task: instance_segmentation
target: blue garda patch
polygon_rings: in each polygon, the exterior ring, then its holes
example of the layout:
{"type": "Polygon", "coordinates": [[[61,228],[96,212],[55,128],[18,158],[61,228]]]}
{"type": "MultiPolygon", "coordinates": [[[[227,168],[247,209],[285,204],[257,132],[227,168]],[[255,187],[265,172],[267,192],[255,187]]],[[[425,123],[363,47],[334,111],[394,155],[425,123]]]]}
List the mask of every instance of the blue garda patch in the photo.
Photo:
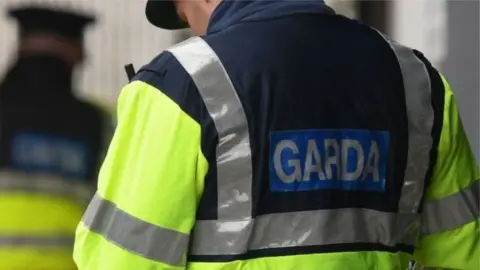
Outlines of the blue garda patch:
{"type": "Polygon", "coordinates": [[[17,132],[13,137],[11,147],[11,158],[12,166],[16,169],[36,173],[47,173],[74,179],[82,179],[86,178],[88,171],[88,149],[86,143],[78,140],[57,136],[50,134],[22,132],[17,132]]]}
{"type": "Polygon", "coordinates": [[[270,138],[269,168],[270,172],[270,189],[275,192],[309,191],[314,190],[328,189],[385,191],[386,176],[389,140],[389,133],[385,131],[351,130],[296,130],[290,131],[272,132],[270,138]]]}

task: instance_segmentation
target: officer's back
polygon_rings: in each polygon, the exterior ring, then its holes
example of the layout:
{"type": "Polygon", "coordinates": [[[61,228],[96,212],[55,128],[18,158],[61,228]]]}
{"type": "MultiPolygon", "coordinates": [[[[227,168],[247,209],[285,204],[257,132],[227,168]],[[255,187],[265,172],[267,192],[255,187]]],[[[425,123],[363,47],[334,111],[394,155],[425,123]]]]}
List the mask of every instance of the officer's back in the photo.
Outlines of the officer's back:
{"type": "Polygon", "coordinates": [[[108,126],[106,115],[97,107],[79,100],[74,96],[73,85],[73,72],[84,56],[82,40],[84,28],[93,22],[93,17],[66,11],[34,6],[24,6],[10,10],[10,16],[19,21],[19,46],[16,59],[5,75],[0,85],[0,209],[2,216],[0,223],[0,269],[70,269],[74,266],[71,257],[72,242],[76,225],[93,193],[96,182],[96,177],[103,152],[105,132],[108,126]]]}
{"type": "Polygon", "coordinates": [[[176,0],[172,3],[151,0],[147,6],[147,16],[152,23],[166,29],[183,28],[186,21],[199,35],[208,21],[206,35],[190,39],[169,49],[140,70],[131,83],[123,89],[119,102],[119,125],[106,162],[98,190],[78,230],[75,259],[81,269],[129,266],[141,269],[285,269],[406,269],[412,257],[431,268],[477,269],[478,194],[479,172],[462,128],[451,89],[447,82],[420,53],[396,43],[374,30],[357,22],[336,15],[320,1],[220,1],[190,1],[176,0]],[[143,194],[132,202],[128,197],[137,193],[143,194]],[[102,254],[113,254],[107,259],[96,259],[102,254]],[[101,216],[105,211],[117,214],[101,216]],[[131,165],[131,169],[123,169],[125,164],[131,165]]]}
{"type": "MultiPolygon", "coordinates": [[[[212,17],[208,33],[204,38],[221,60],[241,101],[248,125],[241,126],[246,130],[235,129],[236,134],[249,134],[252,159],[252,214],[257,217],[253,245],[245,256],[249,258],[311,254],[309,259],[292,261],[291,268],[299,269],[373,269],[373,264],[379,269],[405,269],[407,261],[389,260],[386,252],[412,252],[414,243],[408,237],[400,238],[396,236],[410,233],[403,223],[392,216],[399,210],[407,162],[407,150],[409,146],[408,122],[402,73],[394,51],[382,35],[375,30],[359,23],[334,14],[332,10],[318,2],[270,1],[228,1],[219,5],[212,17]],[[357,256],[340,256],[345,252],[357,252],[357,256]],[[320,254],[340,252],[337,257],[320,254]],[[269,230],[262,229],[268,224],[276,224],[269,230]],[[228,18],[229,11],[236,14],[228,18]],[[371,250],[380,251],[375,255],[371,250]]],[[[205,195],[197,213],[197,219],[212,219],[218,216],[217,208],[209,207],[211,195],[217,192],[218,185],[207,185],[205,195]]],[[[416,197],[400,210],[407,214],[415,212],[422,193],[402,195],[416,197]]],[[[420,160],[418,166],[428,167],[429,160],[420,160]]],[[[429,110],[431,105],[421,102],[422,110],[429,110]]],[[[420,136],[430,136],[430,131],[422,130],[420,136]]],[[[425,69],[418,76],[428,76],[425,69]]],[[[206,260],[201,255],[192,260],[206,260]]],[[[421,171],[419,177],[425,177],[427,172],[421,171]]],[[[430,147],[422,144],[417,148],[430,147]]]]}
{"type": "Polygon", "coordinates": [[[63,60],[55,56],[44,54],[37,55],[20,55],[13,67],[9,70],[0,88],[0,97],[1,125],[3,134],[0,167],[39,172],[61,174],[66,177],[91,181],[92,186],[97,173],[98,165],[101,160],[100,151],[102,147],[106,121],[106,117],[100,109],[75,97],[72,87],[72,68],[63,60]],[[34,155],[46,154],[41,151],[35,154],[24,149],[20,149],[23,139],[30,140],[32,144],[36,144],[42,141],[56,140],[64,137],[67,143],[77,143],[83,153],[77,153],[85,156],[76,161],[65,161],[65,166],[71,162],[75,163],[80,162],[75,169],[61,168],[47,163],[59,163],[61,160],[45,160],[34,155]],[[22,155],[32,160],[20,161],[22,155]],[[48,162],[44,164],[32,164],[42,161],[48,162]]]}

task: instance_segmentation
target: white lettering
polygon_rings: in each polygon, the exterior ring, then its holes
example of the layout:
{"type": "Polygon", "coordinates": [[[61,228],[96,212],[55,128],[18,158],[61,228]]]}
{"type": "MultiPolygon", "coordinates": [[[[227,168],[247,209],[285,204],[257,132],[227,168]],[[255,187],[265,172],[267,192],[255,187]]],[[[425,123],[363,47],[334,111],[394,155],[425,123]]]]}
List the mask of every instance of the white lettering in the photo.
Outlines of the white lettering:
{"type": "Polygon", "coordinates": [[[363,180],[368,176],[366,175],[372,174],[373,178],[373,181],[377,182],[380,181],[380,177],[379,166],[380,156],[378,146],[376,142],[372,140],[368,158],[367,161],[366,167],[365,167],[362,179],[363,180]]]}
{"type": "Polygon", "coordinates": [[[291,140],[281,140],[277,145],[275,149],[274,156],[274,164],[275,170],[278,176],[282,182],[287,183],[292,183],[295,181],[301,181],[301,168],[300,159],[296,158],[290,159],[288,161],[288,166],[294,168],[293,174],[287,175],[282,166],[282,152],[287,148],[291,150],[294,155],[299,154],[299,150],[296,144],[291,140]]]}
{"type": "Polygon", "coordinates": [[[336,179],[340,179],[340,175],[341,171],[339,167],[340,163],[340,153],[339,148],[340,148],[338,143],[337,140],[333,139],[326,139],[324,143],[325,149],[325,173],[326,177],[328,180],[332,180],[333,176],[332,170],[332,166],[335,166],[337,174],[336,179]],[[330,149],[333,149],[333,153],[331,156],[330,153],[330,149]]]}
{"type": "MultiPolygon", "coordinates": [[[[372,140],[370,149],[364,149],[360,141],[353,139],[344,139],[340,140],[328,139],[321,141],[313,139],[309,139],[306,143],[305,148],[300,147],[292,140],[282,140],[275,146],[273,161],[275,171],[278,177],[283,183],[290,184],[296,181],[322,181],[326,180],[353,181],[369,179],[379,183],[380,179],[380,150],[377,142],[372,140]]],[[[80,164],[77,161],[72,163],[80,164]]]]}
{"type": "Polygon", "coordinates": [[[362,176],[362,172],[364,167],[364,152],[362,147],[360,143],[356,140],[348,139],[344,139],[341,144],[342,154],[341,153],[342,158],[342,162],[341,166],[342,170],[341,176],[341,180],[349,181],[353,181],[357,180],[362,176]],[[349,166],[348,167],[349,150],[354,150],[356,153],[356,161],[355,170],[352,172],[348,172],[349,166]]]}
{"type": "Polygon", "coordinates": [[[318,177],[318,179],[322,180],[326,179],[322,168],[321,157],[315,140],[311,139],[313,140],[308,140],[307,152],[306,156],[304,172],[303,177],[303,181],[309,181],[310,179],[311,173],[317,173],[318,177]]]}

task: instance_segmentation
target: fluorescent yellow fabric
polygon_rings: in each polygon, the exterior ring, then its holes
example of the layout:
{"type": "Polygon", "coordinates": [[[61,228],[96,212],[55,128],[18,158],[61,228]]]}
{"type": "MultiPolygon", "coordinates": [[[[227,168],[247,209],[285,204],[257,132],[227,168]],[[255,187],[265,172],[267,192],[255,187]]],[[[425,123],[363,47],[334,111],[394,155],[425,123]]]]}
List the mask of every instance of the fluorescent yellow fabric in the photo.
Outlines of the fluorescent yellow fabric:
{"type": "MultiPolygon", "coordinates": [[[[133,82],[123,90],[119,100],[119,124],[100,174],[98,193],[105,199],[115,203],[121,209],[138,218],[153,224],[186,233],[190,232],[194,223],[197,205],[203,191],[203,181],[208,165],[200,150],[201,126],[183,112],[174,102],[153,87],[141,82],[133,82]]],[[[265,269],[320,269],[335,269],[344,270],[347,265],[352,269],[405,270],[411,255],[399,253],[395,254],[386,252],[342,252],[344,253],[288,256],[263,258],[225,263],[189,263],[187,268],[200,270],[219,269],[231,270],[238,269],[250,270],[265,269]]],[[[143,270],[184,269],[184,267],[173,267],[129,252],[110,242],[100,235],[90,231],[82,223],[78,226],[74,257],[80,270],[127,270],[134,269],[143,270]]]]}
{"type": "Polygon", "coordinates": [[[10,249],[0,249],[0,270],[52,270],[75,270],[76,267],[71,255],[72,253],[72,249],[30,249],[27,248],[17,249],[8,248],[10,249]]]}
{"type": "Polygon", "coordinates": [[[245,261],[236,261],[228,263],[191,263],[188,267],[189,270],[280,270],[357,270],[406,270],[411,256],[407,254],[399,253],[396,254],[387,252],[340,252],[338,253],[312,254],[288,256],[261,258],[245,261]]]}
{"type": "Polygon", "coordinates": [[[102,236],[96,233],[90,231],[81,224],[80,224],[77,230],[77,236],[75,244],[74,257],[76,263],[79,270],[126,270],[135,269],[142,270],[146,269],[157,270],[176,270],[185,269],[185,267],[175,267],[148,259],[129,252],[108,241],[102,236]]]}
{"type": "Polygon", "coordinates": [[[38,194],[16,193],[0,193],[0,213],[5,217],[5,213],[10,213],[8,218],[3,218],[0,223],[0,235],[8,232],[13,233],[39,233],[43,234],[51,232],[57,232],[74,233],[76,227],[86,207],[67,198],[38,194]]]}
{"type": "MultiPolygon", "coordinates": [[[[201,126],[189,116],[173,101],[157,89],[143,82],[135,81],[123,90],[118,102],[118,126],[99,176],[98,194],[103,198],[116,204],[118,208],[144,221],[162,227],[189,234],[195,222],[195,212],[203,192],[203,180],[208,168],[207,162],[201,151],[201,126]]],[[[463,130],[451,89],[446,83],[446,91],[444,123],[440,141],[438,159],[431,184],[428,188],[426,196],[427,201],[442,199],[470,186],[473,180],[480,177],[463,130]]],[[[323,269],[361,269],[404,270],[411,258],[408,254],[381,252],[341,252],[339,253],[289,256],[263,258],[225,263],[189,263],[186,268],[196,270],[214,270],[301,269],[323,269]]],[[[152,260],[127,251],[96,233],[89,231],[82,223],[78,226],[74,257],[80,270],[183,269],[152,260]]],[[[417,260],[426,266],[459,269],[474,269],[478,240],[474,236],[478,229],[478,222],[473,222],[455,230],[423,237],[415,254],[417,260]]]]}
{"type": "MultiPolygon", "coordinates": [[[[47,195],[33,194],[17,192],[5,193],[0,193],[0,213],[2,213],[2,218],[0,224],[0,236],[17,236],[28,235],[39,236],[46,235],[57,236],[74,235],[76,225],[80,219],[84,210],[84,206],[66,198],[47,195]]],[[[41,269],[56,270],[75,269],[75,265],[71,256],[72,247],[47,248],[43,247],[4,247],[0,246],[0,270],[8,270],[41,269]]]]}
{"type": "MultiPolygon", "coordinates": [[[[425,198],[425,202],[443,199],[450,195],[455,194],[461,190],[469,187],[472,183],[480,178],[480,174],[477,167],[475,158],[472,152],[464,131],[455,100],[454,95],[446,79],[442,77],[445,88],[445,100],[443,126],[440,141],[438,148],[438,156],[431,183],[427,189],[425,198]]],[[[477,220],[465,225],[460,228],[440,233],[424,236],[421,240],[419,245],[414,255],[417,261],[428,267],[441,267],[439,268],[474,270],[480,269],[480,231],[479,218],[477,220]]]]}
{"type": "MultiPolygon", "coordinates": [[[[118,208],[139,219],[158,226],[189,234],[195,222],[195,213],[204,188],[204,179],[209,165],[201,151],[201,126],[189,116],[173,101],[157,89],[141,81],[134,81],[123,89],[118,102],[118,125],[100,173],[97,193],[103,198],[116,204],[118,208]]],[[[163,269],[178,269],[128,252],[109,242],[103,237],[89,230],[81,223],[77,230],[74,257],[80,270],[163,269]]]]}

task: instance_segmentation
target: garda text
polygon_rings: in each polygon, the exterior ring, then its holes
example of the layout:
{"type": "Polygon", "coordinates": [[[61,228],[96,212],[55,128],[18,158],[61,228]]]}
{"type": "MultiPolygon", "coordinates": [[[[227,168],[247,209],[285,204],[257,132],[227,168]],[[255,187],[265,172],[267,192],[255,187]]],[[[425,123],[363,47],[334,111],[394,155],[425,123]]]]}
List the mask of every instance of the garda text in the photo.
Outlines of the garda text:
{"type": "Polygon", "coordinates": [[[272,191],[280,192],[328,189],[385,191],[385,186],[389,136],[388,132],[384,131],[350,130],[297,130],[293,131],[272,132],[270,139],[270,187],[272,191]]]}
{"type": "Polygon", "coordinates": [[[11,156],[13,168],[34,173],[47,173],[73,179],[82,179],[86,177],[88,165],[88,149],[86,144],[78,140],[57,136],[51,134],[19,132],[13,136],[12,145],[12,152],[11,156]]]}

